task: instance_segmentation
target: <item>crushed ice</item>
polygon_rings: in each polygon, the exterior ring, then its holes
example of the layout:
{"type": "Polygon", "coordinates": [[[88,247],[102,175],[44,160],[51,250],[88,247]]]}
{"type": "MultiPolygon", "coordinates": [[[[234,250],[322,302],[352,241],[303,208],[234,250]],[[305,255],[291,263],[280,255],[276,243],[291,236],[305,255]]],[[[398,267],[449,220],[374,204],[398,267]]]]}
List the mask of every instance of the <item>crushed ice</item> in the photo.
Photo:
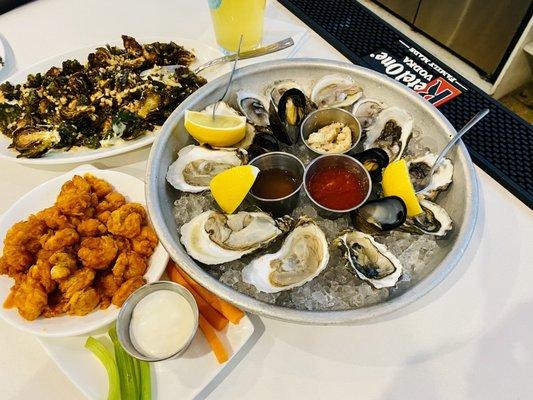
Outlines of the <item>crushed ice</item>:
{"type": "MultiPolygon", "coordinates": [[[[346,266],[340,250],[330,245],[330,260],[326,269],[317,277],[303,286],[279,293],[260,293],[251,285],[242,282],[241,271],[251,260],[263,254],[272,252],[278,249],[282,241],[278,241],[268,248],[243,257],[242,259],[216,266],[203,266],[207,271],[222,282],[240,292],[265,302],[291,308],[310,310],[344,310],[368,306],[385,300],[395,291],[405,290],[427,274],[431,259],[438,245],[434,237],[427,235],[415,235],[398,231],[394,231],[375,237],[377,241],[385,244],[392,253],[400,259],[404,269],[403,276],[394,289],[377,289],[356,277],[346,266]]],[[[181,193],[174,205],[174,214],[179,227],[203,211],[217,208],[213,198],[208,191],[200,194],[181,193]]],[[[316,209],[306,197],[302,189],[299,206],[293,211],[292,216],[296,218],[302,215],[306,215],[314,219],[326,235],[329,243],[343,230],[350,226],[349,216],[333,220],[325,219],[318,215],[316,209]]],[[[416,131],[406,151],[406,156],[423,154],[429,151],[428,147],[418,140],[416,131]]],[[[306,164],[312,159],[306,147],[302,144],[295,147],[294,152],[306,164]]],[[[238,210],[252,210],[253,206],[245,201],[238,210]]]]}

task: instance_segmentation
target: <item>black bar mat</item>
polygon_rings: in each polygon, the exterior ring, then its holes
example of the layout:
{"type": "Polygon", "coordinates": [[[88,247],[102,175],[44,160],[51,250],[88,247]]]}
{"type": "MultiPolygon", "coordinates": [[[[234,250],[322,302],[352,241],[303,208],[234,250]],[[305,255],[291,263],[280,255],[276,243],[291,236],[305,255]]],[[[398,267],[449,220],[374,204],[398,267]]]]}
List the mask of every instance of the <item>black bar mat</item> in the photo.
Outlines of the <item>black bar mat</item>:
{"type": "Polygon", "coordinates": [[[392,50],[405,46],[411,46],[424,55],[436,60],[440,66],[460,79],[464,92],[438,108],[456,128],[460,128],[475,114],[483,108],[489,108],[491,113],[467,133],[463,139],[475,163],[512,193],[529,207],[533,209],[533,127],[501,105],[443,63],[434,58],[404,35],[375,15],[355,0],[277,0],[282,4],[355,64],[376,69],[374,64],[368,62],[370,55],[384,48],[392,50]]]}

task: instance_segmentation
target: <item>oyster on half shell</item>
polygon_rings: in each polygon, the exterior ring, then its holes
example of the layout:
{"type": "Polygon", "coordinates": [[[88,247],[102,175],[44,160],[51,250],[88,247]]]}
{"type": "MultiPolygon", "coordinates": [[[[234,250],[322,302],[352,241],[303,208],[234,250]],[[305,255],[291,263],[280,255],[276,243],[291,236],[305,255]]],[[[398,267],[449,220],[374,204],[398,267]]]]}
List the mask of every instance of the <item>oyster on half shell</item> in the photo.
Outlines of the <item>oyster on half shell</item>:
{"type": "Polygon", "coordinates": [[[372,236],[355,230],[347,231],[347,232],[335,239],[334,244],[341,248],[348,263],[359,278],[370,283],[377,289],[388,287],[394,287],[402,274],[402,266],[399,260],[388,250],[386,246],[375,241],[372,236]]]}
{"type": "Polygon", "coordinates": [[[435,203],[422,199],[419,204],[424,212],[412,218],[408,218],[404,224],[400,229],[412,233],[433,235],[442,238],[448,235],[451,231],[453,227],[453,223],[451,218],[444,208],[435,203]]]}
{"type": "Polygon", "coordinates": [[[226,150],[213,150],[202,146],[190,145],[182,148],[178,153],[178,158],[169,166],[166,177],[167,181],[175,188],[182,191],[195,193],[209,189],[209,183],[214,176],[232,167],[246,164],[247,160],[247,153],[244,149],[226,150]]]}
{"type": "Polygon", "coordinates": [[[361,99],[354,104],[352,111],[353,114],[359,122],[362,128],[363,129],[367,129],[375,123],[377,117],[381,111],[388,107],[385,103],[381,101],[367,98],[368,99],[361,99]]]}
{"type": "Polygon", "coordinates": [[[293,231],[287,236],[278,252],[264,255],[254,260],[242,270],[242,277],[244,282],[254,285],[260,292],[274,293],[300,286],[314,279],[328,265],[329,257],[328,244],[324,232],[318,227],[314,221],[306,217],[301,217],[293,231]]]}
{"type": "Polygon", "coordinates": [[[237,104],[241,112],[245,115],[247,119],[252,125],[257,126],[265,127],[269,126],[269,113],[265,105],[266,103],[257,94],[244,90],[239,90],[236,94],[237,100],[237,104]]]}
{"type": "MultiPolygon", "coordinates": [[[[444,158],[435,171],[428,186],[422,191],[419,194],[430,200],[435,199],[439,192],[447,189],[451,183],[453,178],[453,165],[450,159],[444,158]]],[[[438,156],[436,154],[428,153],[424,155],[411,160],[407,164],[411,180],[413,183],[415,190],[418,190],[422,181],[429,173],[438,156]]]]}
{"type": "Polygon", "coordinates": [[[283,217],[275,220],[264,212],[247,212],[243,211],[229,215],[216,211],[205,211],[182,226],[180,230],[182,242],[190,256],[205,264],[214,265],[236,260],[247,254],[267,245],[282,234],[288,231],[293,219],[289,217],[283,217]]]}
{"type": "Polygon", "coordinates": [[[413,120],[412,116],[402,109],[397,107],[390,107],[381,111],[378,115],[374,123],[370,126],[366,132],[366,138],[363,145],[365,150],[372,148],[380,148],[386,151],[389,156],[389,161],[392,162],[401,157],[412,135],[413,124],[413,120]]]}
{"type": "Polygon", "coordinates": [[[363,96],[363,89],[353,80],[351,76],[343,74],[332,74],[325,76],[318,81],[313,88],[311,94],[311,101],[316,104],[319,108],[330,107],[346,107],[353,104],[363,96]]]}

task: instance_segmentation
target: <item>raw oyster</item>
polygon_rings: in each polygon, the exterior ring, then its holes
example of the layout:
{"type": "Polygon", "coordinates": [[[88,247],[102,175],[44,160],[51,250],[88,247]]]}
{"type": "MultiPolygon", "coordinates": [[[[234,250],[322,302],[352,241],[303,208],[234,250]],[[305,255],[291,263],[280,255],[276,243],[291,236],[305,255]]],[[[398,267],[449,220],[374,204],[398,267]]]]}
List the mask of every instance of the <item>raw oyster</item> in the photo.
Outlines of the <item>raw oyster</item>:
{"type": "Polygon", "coordinates": [[[371,234],[379,234],[397,228],[406,222],[407,212],[406,206],[402,199],[396,196],[391,196],[368,202],[352,212],[351,216],[353,221],[354,227],[360,231],[371,234]]]}
{"type": "Polygon", "coordinates": [[[265,127],[269,125],[269,114],[262,99],[254,93],[243,90],[239,90],[236,94],[237,98],[237,103],[241,112],[245,115],[249,123],[253,125],[258,126],[265,127]]]}
{"type": "Polygon", "coordinates": [[[430,234],[442,238],[448,235],[451,231],[453,227],[452,220],[444,208],[435,203],[422,199],[419,204],[424,212],[412,218],[408,218],[405,223],[401,228],[403,230],[411,233],[424,234],[430,234]]]}
{"type": "MultiPolygon", "coordinates": [[[[450,159],[444,158],[441,162],[438,168],[436,169],[428,186],[422,191],[419,194],[432,201],[437,196],[440,191],[446,190],[452,181],[453,175],[453,165],[450,159]]],[[[411,160],[408,163],[409,174],[413,183],[415,190],[418,190],[422,181],[430,171],[434,163],[438,156],[431,153],[429,153],[411,160]]]]}
{"type": "Polygon", "coordinates": [[[357,276],[361,279],[367,281],[377,289],[388,287],[394,287],[402,274],[402,266],[399,260],[387,249],[385,245],[376,242],[372,236],[358,231],[353,230],[347,232],[335,239],[334,244],[343,249],[345,258],[357,276]]]}
{"type": "Polygon", "coordinates": [[[314,221],[306,217],[301,217],[293,231],[287,236],[278,252],[264,255],[254,260],[242,270],[242,277],[244,282],[254,285],[261,292],[273,293],[300,286],[313,279],[327,266],[329,259],[328,245],[324,232],[318,227],[314,221]]]}
{"type": "Polygon", "coordinates": [[[244,138],[242,140],[235,144],[230,147],[215,147],[213,148],[222,149],[229,149],[233,150],[242,149],[247,150],[254,141],[256,136],[257,136],[257,130],[252,124],[248,123],[246,125],[246,129],[244,138]]]}
{"type": "Polygon", "coordinates": [[[349,75],[341,74],[332,74],[325,76],[318,81],[313,88],[311,94],[311,101],[316,104],[319,108],[330,107],[346,107],[351,105],[361,98],[363,94],[363,90],[349,75]]]}
{"type": "Polygon", "coordinates": [[[366,131],[367,135],[364,144],[364,149],[375,148],[380,148],[386,151],[389,156],[390,163],[401,157],[405,149],[412,134],[413,124],[413,118],[404,110],[397,107],[389,107],[379,113],[374,124],[366,131]]]}
{"type": "Polygon", "coordinates": [[[205,211],[182,226],[180,230],[182,242],[190,256],[205,264],[214,265],[236,260],[247,254],[267,245],[282,234],[288,231],[292,222],[292,218],[285,217],[275,220],[264,212],[247,212],[243,211],[229,215],[216,211],[205,211]]]}
{"type": "Polygon", "coordinates": [[[167,181],[176,189],[187,192],[199,192],[209,189],[209,183],[214,176],[223,171],[235,166],[246,164],[247,160],[247,153],[244,149],[228,150],[212,150],[202,146],[190,145],[181,149],[178,153],[178,158],[169,166],[166,177],[167,181]]]}
{"type": "Polygon", "coordinates": [[[387,108],[387,105],[385,103],[378,100],[370,99],[362,99],[354,104],[352,111],[353,115],[357,118],[361,125],[362,129],[367,129],[374,124],[378,115],[383,109],[387,108]]]}

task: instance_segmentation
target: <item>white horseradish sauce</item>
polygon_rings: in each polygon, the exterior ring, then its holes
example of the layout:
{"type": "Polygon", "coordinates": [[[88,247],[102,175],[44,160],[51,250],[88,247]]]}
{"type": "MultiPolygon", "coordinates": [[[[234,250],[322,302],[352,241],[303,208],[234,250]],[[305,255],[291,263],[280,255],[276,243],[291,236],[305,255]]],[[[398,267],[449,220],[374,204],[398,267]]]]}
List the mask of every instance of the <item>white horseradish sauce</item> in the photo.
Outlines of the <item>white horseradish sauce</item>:
{"type": "Polygon", "coordinates": [[[195,320],[193,309],[187,300],[181,294],[168,290],[156,290],[140,300],[133,310],[130,325],[130,335],[132,343],[139,352],[147,356],[157,358],[166,358],[173,355],[185,346],[195,328],[194,324],[195,320]]]}

